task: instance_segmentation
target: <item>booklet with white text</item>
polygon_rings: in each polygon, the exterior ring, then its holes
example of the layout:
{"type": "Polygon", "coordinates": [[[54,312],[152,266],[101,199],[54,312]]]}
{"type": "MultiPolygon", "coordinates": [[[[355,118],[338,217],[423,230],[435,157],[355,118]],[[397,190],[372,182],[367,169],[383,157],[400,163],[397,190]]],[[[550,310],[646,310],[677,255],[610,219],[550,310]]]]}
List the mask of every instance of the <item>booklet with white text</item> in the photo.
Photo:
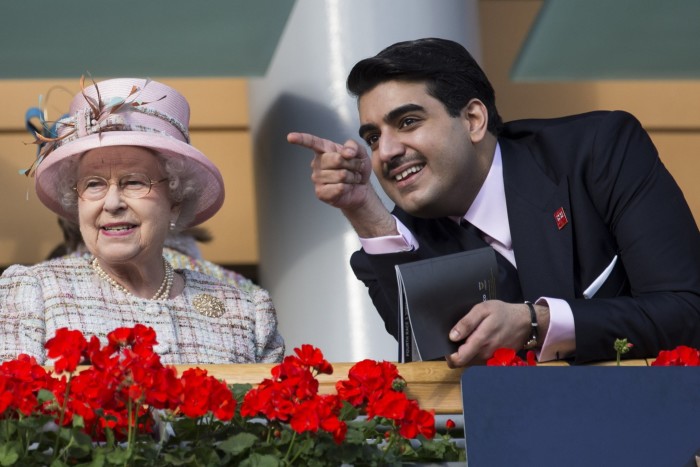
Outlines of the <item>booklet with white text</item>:
{"type": "Polygon", "coordinates": [[[396,265],[399,296],[399,362],[404,362],[439,359],[456,351],[459,344],[449,340],[448,334],[454,325],[476,304],[486,300],[496,298],[496,279],[498,275],[498,267],[494,251],[490,246],[478,249],[402,264],[396,265]]]}

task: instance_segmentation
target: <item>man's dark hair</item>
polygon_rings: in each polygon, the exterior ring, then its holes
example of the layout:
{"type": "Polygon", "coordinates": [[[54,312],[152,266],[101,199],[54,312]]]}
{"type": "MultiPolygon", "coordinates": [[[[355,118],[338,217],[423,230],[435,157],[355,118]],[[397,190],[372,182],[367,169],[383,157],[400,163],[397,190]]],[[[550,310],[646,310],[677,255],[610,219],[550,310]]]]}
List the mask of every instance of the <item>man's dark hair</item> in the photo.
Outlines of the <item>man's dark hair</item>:
{"type": "Polygon", "coordinates": [[[425,82],[428,93],[442,103],[450,116],[456,117],[472,98],[476,98],[483,102],[488,111],[488,131],[497,136],[503,124],[495,103],[495,94],[493,88],[484,72],[468,51],[461,45],[453,41],[436,38],[426,38],[396,43],[384,49],[375,56],[361,60],[352,69],[347,80],[347,87],[350,93],[358,98],[379,84],[388,81],[425,82]]]}

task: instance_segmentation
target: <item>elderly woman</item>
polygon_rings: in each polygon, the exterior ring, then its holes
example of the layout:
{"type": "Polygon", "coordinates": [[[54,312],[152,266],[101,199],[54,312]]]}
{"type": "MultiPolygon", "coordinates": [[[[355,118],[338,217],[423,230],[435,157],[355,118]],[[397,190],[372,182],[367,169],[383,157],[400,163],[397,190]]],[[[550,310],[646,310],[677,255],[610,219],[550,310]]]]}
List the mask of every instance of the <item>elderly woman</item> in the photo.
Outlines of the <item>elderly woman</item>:
{"type": "Polygon", "coordinates": [[[38,198],[52,211],[77,223],[91,257],[64,257],[28,267],[16,265],[7,269],[0,279],[0,360],[12,359],[22,352],[36,357],[39,362],[46,362],[45,342],[62,326],[103,338],[115,328],[144,324],[156,330],[158,343],[155,349],[165,364],[273,362],[282,360],[285,344],[277,331],[276,314],[267,291],[257,288],[247,292],[203,273],[172,267],[162,254],[167,233],[198,225],[215,214],[224,201],[224,185],[219,171],[204,155],[188,143],[189,104],[176,90],[155,81],[113,78],[86,88],[72,100],[69,116],[60,121],[56,138],[39,137],[43,144],[35,168],[35,185],[38,198]]]}

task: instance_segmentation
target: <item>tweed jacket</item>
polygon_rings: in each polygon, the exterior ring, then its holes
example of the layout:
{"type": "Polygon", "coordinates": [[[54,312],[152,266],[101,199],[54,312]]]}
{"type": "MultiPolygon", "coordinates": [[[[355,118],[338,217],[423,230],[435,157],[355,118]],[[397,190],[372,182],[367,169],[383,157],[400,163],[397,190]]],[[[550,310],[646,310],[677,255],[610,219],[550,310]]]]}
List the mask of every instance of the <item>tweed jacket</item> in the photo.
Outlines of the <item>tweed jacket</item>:
{"type": "Polygon", "coordinates": [[[178,269],[185,282],[184,290],[179,296],[166,300],[150,300],[128,295],[118,290],[98,276],[90,265],[90,257],[65,257],[29,266],[13,265],[0,278],[0,361],[14,358],[20,353],[30,354],[41,364],[48,363],[44,343],[61,327],[80,330],[88,337],[94,335],[106,343],[106,335],[117,327],[131,327],[138,323],[151,327],[156,331],[158,344],[155,349],[164,364],[209,364],[275,362],[281,361],[284,354],[284,342],[277,330],[276,312],[266,291],[260,288],[245,291],[200,272],[178,269]],[[215,297],[224,302],[225,310],[221,317],[208,317],[197,311],[193,301],[203,294],[215,297]]]}

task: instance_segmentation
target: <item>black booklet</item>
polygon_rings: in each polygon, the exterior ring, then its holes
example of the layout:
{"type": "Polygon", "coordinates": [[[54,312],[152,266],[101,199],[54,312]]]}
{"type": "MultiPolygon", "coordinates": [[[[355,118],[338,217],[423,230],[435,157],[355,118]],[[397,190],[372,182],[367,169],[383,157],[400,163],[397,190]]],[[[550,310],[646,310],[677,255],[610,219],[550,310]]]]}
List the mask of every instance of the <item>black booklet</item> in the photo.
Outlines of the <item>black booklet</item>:
{"type": "Polygon", "coordinates": [[[449,340],[448,334],[454,325],[476,304],[483,301],[496,298],[496,279],[499,273],[494,250],[490,247],[476,249],[395,266],[397,276],[399,295],[399,362],[404,362],[439,359],[456,351],[459,344],[449,340]]]}

